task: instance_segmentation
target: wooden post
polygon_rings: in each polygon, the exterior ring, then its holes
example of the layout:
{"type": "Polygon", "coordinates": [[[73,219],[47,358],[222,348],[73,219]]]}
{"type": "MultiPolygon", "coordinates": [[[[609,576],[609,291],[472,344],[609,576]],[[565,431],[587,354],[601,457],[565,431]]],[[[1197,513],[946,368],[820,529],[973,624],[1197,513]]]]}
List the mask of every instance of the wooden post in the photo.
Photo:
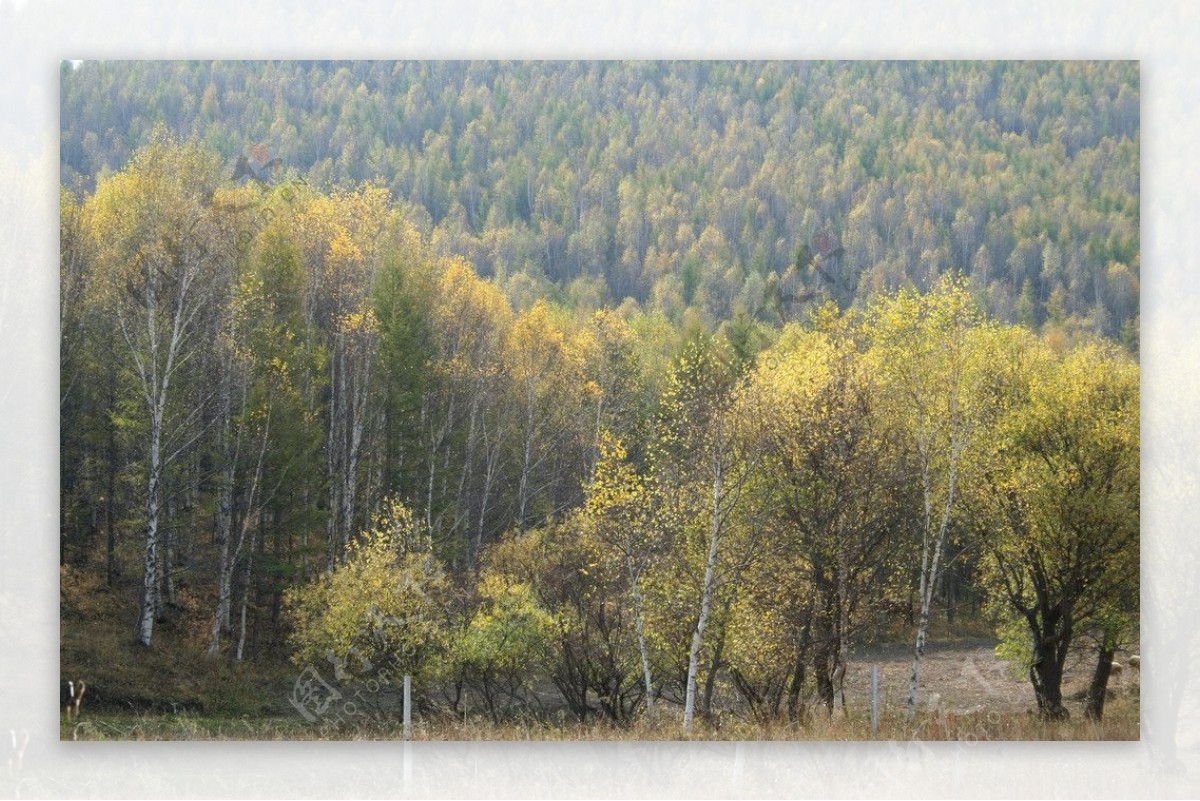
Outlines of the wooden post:
{"type": "Polygon", "coordinates": [[[411,674],[405,674],[403,680],[403,737],[406,741],[411,739],[411,674]]]}
{"type": "Polygon", "coordinates": [[[872,735],[878,734],[879,718],[879,672],[878,663],[873,663],[871,669],[871,727],[872,735]]]}

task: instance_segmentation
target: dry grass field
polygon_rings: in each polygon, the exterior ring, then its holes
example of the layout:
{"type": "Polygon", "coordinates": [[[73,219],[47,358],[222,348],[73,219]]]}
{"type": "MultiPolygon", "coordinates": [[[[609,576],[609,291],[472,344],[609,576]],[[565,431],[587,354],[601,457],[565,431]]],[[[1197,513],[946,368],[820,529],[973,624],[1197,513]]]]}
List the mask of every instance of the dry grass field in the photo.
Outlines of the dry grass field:
{"type": "MultiPolygon", "coordinates": [[[[1128,671],[1114,678],[1102,723],[1086,720],[1079,695],[1086,686],[1092,665],[1082,657],[1069,662],[1064,688],[1072,718],[1065,723],[1048,723],[1038,720],[1029,683],[993,654],[994,641],[978,638],[931,644],[923,664],[921,711],[911,720],[904,714],[911,659],[907,646],[884,645],[864,650],[851,660],[845,681],[846,706],[829,715],[817,711],[804,723],[762,723],[731,714],[699,723],[689,735],[682,734],[680,709],[660,703],[654,721],[640,719],[630,726],[619,727],[602,720],[583,724],[559,717],[497,724],[484,717],[419,717],[412,722],[414,740],[464,741],[469,740],[791,740],[804,741],[899,740],[1139,740],[1138,674],[1128,671]],[[880,664],[881,721],[878,733],[871,732],[869,706],[870,664],[880,664]]],[[[84,714],[78,722],[63,722],[61,737],[68,740],[388,740],[402,738],[400,722],[352,721],[333,725],[307,722],[299,716],[222,716],[183,711],[172,713],[84,714]]]]}

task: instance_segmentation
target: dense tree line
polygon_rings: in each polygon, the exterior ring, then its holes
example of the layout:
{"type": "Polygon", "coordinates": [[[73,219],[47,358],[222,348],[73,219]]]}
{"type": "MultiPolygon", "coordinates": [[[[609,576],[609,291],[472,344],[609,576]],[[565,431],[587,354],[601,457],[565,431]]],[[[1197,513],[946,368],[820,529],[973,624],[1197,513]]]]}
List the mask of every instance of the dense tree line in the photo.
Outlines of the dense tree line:
{"type": "Polygon", "coordinates": [[[257,146],[323,190],[377,180],[397,198],[439,255],[462,255],[522,309],[542,295],[593,308],[632,299],[676,322],[696,316],[707,324],[742,318],[779,326],[831,298],[845,308],[910,285],[926,290],[946,271],[964,270],[989,317],[1069,337],[1095,331],[1137,348],[1139,282],[1139,76],[1136,62],[517,62],[296,62],[88,62],[62,70],[61,170],[65,185],[90,190],[97,175],[122,168],[158,123],[213,148],[230,164],[257,146]]]}
{"type": "Polygon", "coordinates": [[[732,706],[766,719],[834,708],[850,649],[887,626],[906,626],[914,643],[913,701],[930,617],[945,590],[951,551],[962,583],[990,608],[1028,670],[1041,713],[1062,717],[1061,676],[1069,647],[1095,636],[1099,667],[1137,630],[1138,367],[1126,350],[1098,336],[1066,338],[988,319],[968,278],[949,274],[845,310],[832,301],[781,327],[736,318],[717,328],[695,318],[680,326],[654,304],[593,307],[545,298],[519,303],[461,257],[445,254],[377,184],[324,191],[302,182],[230,181],[224,157],[196,139],[183,143],[159,129],[121,170],[101,175],[90,193],[62,190],[62,550],[64,563],[104,576],[115,592],[136,593],[139,613],[129,632],[142,646],[157,647],[155,625],[171,619],[209,659],[335,659],[341,680],[388,654],[415,675],[425,703],[501,715],[538,708],[535,690],[550,685],[573,714],[626,721],[663,703],[682,706],[684,724],[732,706]]]}

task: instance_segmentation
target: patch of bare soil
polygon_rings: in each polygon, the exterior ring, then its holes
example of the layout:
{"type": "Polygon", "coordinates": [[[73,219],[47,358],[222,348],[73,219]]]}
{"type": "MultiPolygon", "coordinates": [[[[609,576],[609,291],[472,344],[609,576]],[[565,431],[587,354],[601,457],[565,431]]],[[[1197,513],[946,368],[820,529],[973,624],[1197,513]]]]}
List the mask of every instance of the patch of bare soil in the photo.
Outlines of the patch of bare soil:
{"type": "MultiPolygon", "coordinates": [[[[927,645],[921,668],[918,700],[923,709],[937,704],[943,710],[980,711],[1004,713],[1036,712],[1036,704],[1029,679],[995,655],[996,639],[966,639],[947,642],[932,642],[927,645]]],[[[892,644],[860,649],[849,658],[845,680],[847,705],[869,705],[871,664],[879,663],[881,706],[885,709],[902,709],[907,703],[912,667],[912,647],[892,644]]],[[[1072,716],[1083,714],[1082,696],[1090,681],[1095,665],[1093,652],[1081,651],[1068,658],[1064,679],[1063,694],[1072,716]]],[[[1138,673],[1127,668],[1110,678],[1109,694],[1138,694],[1138,673]]],[[[1118,653],[1117,660],[1124,664],[1126,655],[1118,653]]]]}

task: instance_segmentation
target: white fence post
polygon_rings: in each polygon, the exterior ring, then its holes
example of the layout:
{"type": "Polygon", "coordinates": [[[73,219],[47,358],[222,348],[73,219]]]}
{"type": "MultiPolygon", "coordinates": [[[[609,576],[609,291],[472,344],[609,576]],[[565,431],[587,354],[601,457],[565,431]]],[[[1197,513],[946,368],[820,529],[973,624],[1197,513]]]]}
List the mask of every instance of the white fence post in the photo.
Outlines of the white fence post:
{"type": "Polygon", "coordinates": [[[405,674],[403,680],[403,737],[406,741],[411,739],[411,674],[405,674]]]}
{"type": "Polygon", "coordinates": [[[873,663],[871,669],[871,727],[872,735],[878,734],[879,718],[879,672],[878,663],[873,663]]]}

